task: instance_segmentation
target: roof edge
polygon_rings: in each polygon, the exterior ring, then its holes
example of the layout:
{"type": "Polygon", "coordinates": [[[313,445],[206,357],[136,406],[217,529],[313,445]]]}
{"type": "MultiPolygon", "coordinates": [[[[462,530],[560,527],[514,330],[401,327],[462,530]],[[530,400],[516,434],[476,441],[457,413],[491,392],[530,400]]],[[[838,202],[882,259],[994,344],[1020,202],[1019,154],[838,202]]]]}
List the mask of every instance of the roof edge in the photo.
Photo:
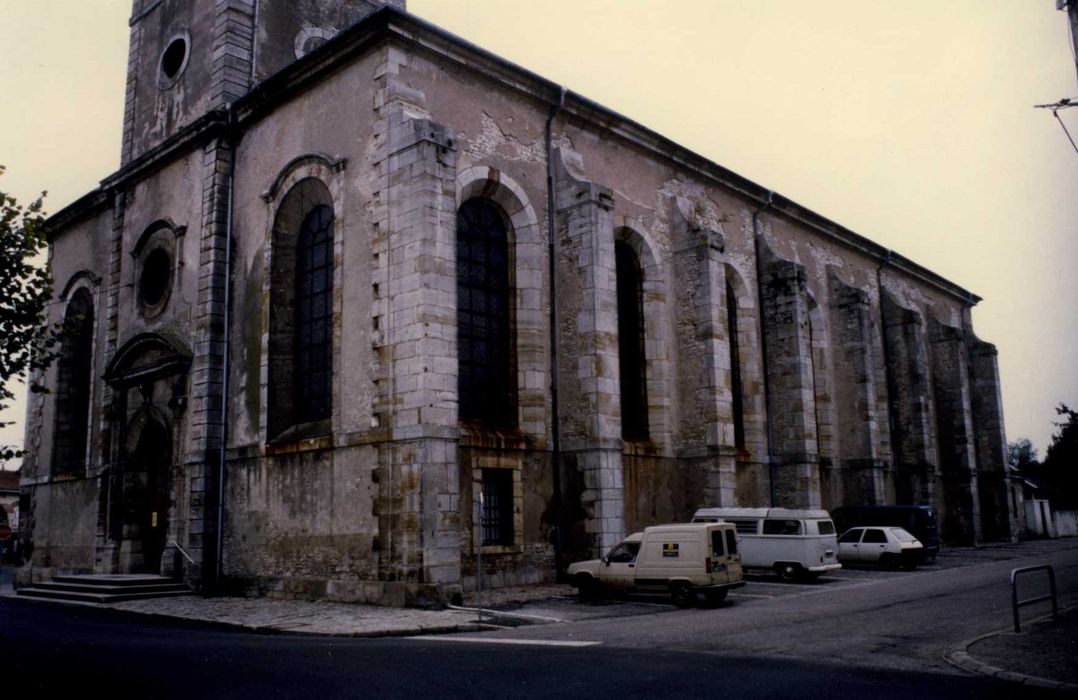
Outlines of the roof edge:
{"type": "MultiPolygon", "coordinates": [[[[387,5],[346,29],[314,51],[256,85],[232,106],[235,116],[234,125],[241,131],[308,85],[326,78],[353,58],[383,39],[402,41],[482,75],[539,102],[553,106],[562,98],[562,86],[410,13],[387,5]]],[[[880,263],[901,271],[966,304],[974,305],[982,299],[959,285],[856,232],[677,143],[638,122],[573,91],[566,91],[561,114],[580,122],[602,128],[620,138],[667,161],[763,205],[771,200],[770,209],[880,263]]],[[[210,112],[103,180],[101,186],[50,217],[45,224],[50,231],[66,226],[91,213],[108,202],[110,192],[165,165],[192,144],[222,132],[228,127],[229,110],[220,109],[210,112]]]]}

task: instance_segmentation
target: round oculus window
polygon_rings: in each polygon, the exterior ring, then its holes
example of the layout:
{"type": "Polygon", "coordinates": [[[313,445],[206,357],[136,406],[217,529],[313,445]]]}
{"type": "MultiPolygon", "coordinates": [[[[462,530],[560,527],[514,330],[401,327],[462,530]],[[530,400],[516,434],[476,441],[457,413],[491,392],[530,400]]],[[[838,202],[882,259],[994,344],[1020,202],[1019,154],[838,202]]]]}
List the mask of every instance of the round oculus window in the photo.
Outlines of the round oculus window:
{"type": "Polygon", "coordinates": [[[165,250],[160,248],[156,248],[149,252],[143,262],[139,285],[139,294],[140,300],[145,307],[151,309],[161,304],[166,298],[170,289],[172,266],[171,258],[165,250]]]}
{"type": "Polygon", "coordinates": [[[160,80],[162,87],[168,87],[176,81],[186,66],[188,55],[188,42],[186,36],[180,36],[171,40],[162,55],[160,61],[160,80]]]}

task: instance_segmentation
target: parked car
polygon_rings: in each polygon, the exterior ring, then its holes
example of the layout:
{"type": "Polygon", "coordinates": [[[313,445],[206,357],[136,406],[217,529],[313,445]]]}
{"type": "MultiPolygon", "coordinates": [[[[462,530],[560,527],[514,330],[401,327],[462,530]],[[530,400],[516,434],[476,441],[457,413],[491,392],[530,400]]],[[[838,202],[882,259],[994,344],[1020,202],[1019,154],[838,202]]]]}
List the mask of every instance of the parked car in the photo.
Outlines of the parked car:
{"type": "Polygon", "coordinates": [[[843,564],[857,564],[874,563],[913,569],[925,559],[924,546],[912,534],[900,527],[882,526],[855,527],[845,532],[838,540],[838,557],[843,564]]]}
{"type": "Polygon", "coordinates": [[[919,505],[863,506],[845,506],[834,509],[832,515],[838,530],[844,532],[851,528],[859,526],[897,526],[903,528],[918,539],[924,545],[926,561],[934,561],[940,550],[939,532],[935,510],[931,506],[919,505]]]}
{"type": "Polygon", "coordinates": [[[835,527],[826,510],[814,510],[774,508],[706,507],[697,510],[693,518],[694,522],[727,522],[733,524],[737,531],[743,567],[773,570],[784,580],[812,580],[827,572],[842,568],[836,556],[838,550],[835,527]]]}
{"type": "Polygon", "coordinates": [[[568,575],[582,598],[593,597],[603,593],[616,594],[636,593],[669,595],[679,607],[694,604],[699,592],[709,603],[716,604],[724,600],[729,590],[744,585],[734,526],[727,524],[701,523],[652,526],[629,536],[600,559],[578,562],[569,566],[568,575]]]}

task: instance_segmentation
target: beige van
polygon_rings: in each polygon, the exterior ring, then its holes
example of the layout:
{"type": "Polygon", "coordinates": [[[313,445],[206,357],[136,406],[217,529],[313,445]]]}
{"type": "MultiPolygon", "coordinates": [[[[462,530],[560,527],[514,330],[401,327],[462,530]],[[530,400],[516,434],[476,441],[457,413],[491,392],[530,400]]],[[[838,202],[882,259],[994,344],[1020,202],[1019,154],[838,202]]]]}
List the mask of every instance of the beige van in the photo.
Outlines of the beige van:
{"type": "Polygon", "coordinates": [[[834,524],[826,510],[771,508],[707,507],[696,510],[692,522],[726,522],[735,525],[744,569],[773,569],[783,580],[798,581],[812,581],[825,573],[842,568],[837,558],[838,546],[834,524]]]}
{"type": "Polygon", "coordinates": [[[620,594],[667,594],[680,606],[694,604],[698,594],[702,594],[707,602],[716,604],[724,600],[729,590],[744,585],[734,526],[727,523],[694,523],[653,526],[629,536],[600,559],[573,563],[567,571],[582,598],[592,597],[601,593],[620,594]]]}

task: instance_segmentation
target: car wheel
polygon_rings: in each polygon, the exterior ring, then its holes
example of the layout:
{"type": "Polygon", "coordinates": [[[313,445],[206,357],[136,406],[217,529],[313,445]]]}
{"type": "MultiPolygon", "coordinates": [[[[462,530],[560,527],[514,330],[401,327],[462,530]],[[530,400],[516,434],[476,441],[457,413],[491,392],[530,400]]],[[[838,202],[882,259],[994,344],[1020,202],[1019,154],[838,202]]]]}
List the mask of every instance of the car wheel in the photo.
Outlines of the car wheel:
{"type": "Polygon", "coordinates": [[[713,590],[705,592],[705,598],[709,606],[717,606],[723,602],[727,597],[728,590],[724,589],[719,590],[713,590]]]}
{"type": "Polygon", "coordinates": [[[584,601],[591,601],[596,600],[599,596],[599,589],[597,583],[592,576],[585,575],[580,575],[576,578],[575,585],[578,591],[579,598],[584,601]]]}
{"type": "Polygon", "coordinates": [[[801,575],[803,570],[797,563],[780,563],[775,565],[776,572],[783,581],[796,581],[801,575]]]}
{"type": "Polygon", "coordinates": [[[683,582],[677,582],[672,585],[670,589],[671,600],[679,607],[690,607],[695,601],[696,597],[696,593],[690,584],[683,582]]]}
{"type": "Polygon", "coordinates": [[[900,567],[900,561],[898,556],[893,554],[886,553],[880,556],[879,562],[882,567],[889,569],[896,569],[900,567]]]}

